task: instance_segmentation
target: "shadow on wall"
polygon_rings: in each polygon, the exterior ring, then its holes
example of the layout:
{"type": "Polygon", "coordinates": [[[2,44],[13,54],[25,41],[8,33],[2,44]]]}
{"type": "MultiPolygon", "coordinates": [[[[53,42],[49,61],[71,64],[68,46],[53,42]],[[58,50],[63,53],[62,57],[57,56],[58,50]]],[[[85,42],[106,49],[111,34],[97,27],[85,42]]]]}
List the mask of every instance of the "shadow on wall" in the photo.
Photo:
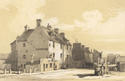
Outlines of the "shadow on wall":
{"type": "Polygon", "coordinates": [[[95,74],[78,74],[73,76],[78,76],[79,78],[83,78],[89,76],[95,76],[95,74]]]}

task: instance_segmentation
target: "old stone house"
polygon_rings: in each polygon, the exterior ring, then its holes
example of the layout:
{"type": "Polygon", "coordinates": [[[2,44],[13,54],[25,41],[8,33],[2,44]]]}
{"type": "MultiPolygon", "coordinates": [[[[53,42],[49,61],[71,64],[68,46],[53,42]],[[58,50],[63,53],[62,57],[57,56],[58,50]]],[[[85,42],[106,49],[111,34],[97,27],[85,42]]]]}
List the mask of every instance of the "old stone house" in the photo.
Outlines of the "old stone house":
{"type": "Polygon", "coordinates": [[[82,47],[82,44],[77,42],[75,43],[73,43],[72,55],[73,61],[73,67],[76,68],[83,68],[85,62],[84,53],[84,49],[83,51],[84,47],[83,45],[82,47]]]}
{"type": "Polygon", "coordinates": [[[99,58],[100,60],[102,57],[102,53],[94,49],[95,50],[88,48],[90,47],[87,47],[81,44],[82,43],[75,42],[77,43],[73,43],[72,55],[73,61],[73,67],[76,68],[93,68],[94,63],[97,63],[99,58]]]}
{"type": "Polygon", "coordinates": [[[22,69],[22,70],[26,68],[27,65],[36,64],[40,64],[40,59],[44,58],[42,59],[48,58],[52,60],[53,61],[58,61],[59,63],[59,68],[68,67],[70,67],[71,62],[70,60],[72,56],[71,55],[71,51],[72,47],[69,41],[65,36],[65,34],[63,33],[59,33],[59,29],[58,28],[52,29],[52,28],[48,23],[47,27],[41,25],[41,19],[37,19],[36,21],[36,25],[35,29],[28,29],[27,25],[26,27],[25,25],[25,31],[21,34],[23,35],[18,36],[11,44],[11,56],[13,56],[12,63],[12,70],[17,70],[22,69]]]}

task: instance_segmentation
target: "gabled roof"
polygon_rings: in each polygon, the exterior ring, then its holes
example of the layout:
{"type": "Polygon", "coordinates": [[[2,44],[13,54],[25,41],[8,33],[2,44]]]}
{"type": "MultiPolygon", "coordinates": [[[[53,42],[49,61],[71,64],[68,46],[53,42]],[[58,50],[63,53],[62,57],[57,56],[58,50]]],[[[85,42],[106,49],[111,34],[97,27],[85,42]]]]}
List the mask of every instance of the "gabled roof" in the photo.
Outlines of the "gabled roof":
{"type": "MultiPolygon", "coordinates": [[[[38,31],[39,29],[40,31],[38,32],[42,32],[38,34],[42,35],[46,35],[45,36],[50,40],[64,44],[71,45],[70,43],[65,36],[61,36],[61,34],[59,33],[54,32],[54,30],[50,30],[46,27],[43,26],[39,27],[38,31]],[[50,33],[51,31],[51,35],[50,33]],[[44,31],[44,34],[43,33],[44,31]]],[[[37,29],[27,29],[29,30],[25,30],[21,36],[17,37],[17,41],[26,41],[32,33],[32,32],[36,30],[37,29]]],[[[11,42],[11,44],[12,44],[12,43],[11,42]]]]}
{"type": "Polygon", "coordinates": [[[34,30],[35,29],[27,29],[29,30],[25,31],[24,32],[18,39],[18,40],[25,41],[27,40],[30,35],[31,35],[34,30]]]}
{"type": "MultiPolygon", "coordinates": [[[[61,43],[62,44],[64,44],[71,45],[69,41],[68,39],[67,41],[67,38],[61,36],[59,32],[58,34],[50,35],[49,36],[50,40],[61,43]]],[[[53,30],[53,32],[54,32],[54,31],[53,30]]]]}

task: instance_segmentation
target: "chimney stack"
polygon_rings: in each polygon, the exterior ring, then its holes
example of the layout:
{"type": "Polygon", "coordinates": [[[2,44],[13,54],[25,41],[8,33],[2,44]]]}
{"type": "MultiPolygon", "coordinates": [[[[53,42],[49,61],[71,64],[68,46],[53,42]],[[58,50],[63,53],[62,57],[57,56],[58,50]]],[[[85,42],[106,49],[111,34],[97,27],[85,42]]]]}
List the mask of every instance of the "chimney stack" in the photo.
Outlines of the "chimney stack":
{"type": "Polygon", "coordinates": [[[49,30],[53,29],[52,28],[50,24],[48,22],[47,29],[49,30]]]}
{"type": "Polygon", "coordinates": [[[41,25],[41,19],[37,19],[36,21],[37,27],[40,27],[41,25]]]}
{"type": "Polygon", "coordinates": [[[65,35],[63,31],[61,34],[60,32],[60,36],[64,38],[65,38],[65,35]]]}
{"type": "Polygon", "coordinates": [[[57,35],[59,33],[59,29],[57,28],[55,28],[54,31],[57,35]]]}
{"type": "Polygon", "coordinates": [[[28,29],[27,25],[24,26],[25,31],[29,30],[28,29]]]}

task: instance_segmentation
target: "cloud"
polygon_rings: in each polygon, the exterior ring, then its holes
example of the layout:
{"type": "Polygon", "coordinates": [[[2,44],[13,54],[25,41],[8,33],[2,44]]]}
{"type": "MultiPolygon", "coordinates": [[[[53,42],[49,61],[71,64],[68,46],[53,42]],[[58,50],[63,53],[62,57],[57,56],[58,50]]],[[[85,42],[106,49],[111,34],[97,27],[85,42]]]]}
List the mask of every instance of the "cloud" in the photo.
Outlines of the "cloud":
{"type": "Polygon", "coordinates": [[[82,16],[83,16],[83,19],[87,22],[98,22],[102,21],[103,17],[102,18],[102,13],[100,11],[96,10],[91,10],[93,11],[88,11],[84,12],[82,16]]]}
{"type": "Polygon", "coordinates": [[[78,27],[85,27],[85,23],[81,21],[77,20],[74,20],[74,22],[77,28],[78,27]]]}
{"type": "Polygon", "coordinates": [[[116,16],[112,17],[110,17],[107,21],[103,22],[102,22],[104,18],[102,13],[101,12],[97,10],[92,10],[94,11],[88,11],[84,12],[82,16],[83,16],[83,21],[75,20],[74,19],[75,26],[81,27],[83,30],[87,30],[91,32],[88,33],[92,34],[103,35],[114,35],[125,34],[124,29],[125,31],[125,22],[124,24],[125,18],[125,11],[119,12],[116,16]]]}
{"type": "Polygon", "coordinates": [[[37,9],[41,7],[45,6],[46,2],[46,0],[23,0],[19,1],[15,0],[11,0],[16,2],[12,3],[12,2],[7,5],[12,5],[16,7],[18,12],[16,14],[14,18],[10,23],[9,25],[10,29],[12,32],[17,32],[15,33],[20,34],[23,30],[23,26],[27,24],[32,28],[36,27],[35,26],[35,20],[38,18],[44,19],[45,15],[44,13],[38,13],[37,9]]]}
{"type": "Polygon", "coordinates": [[[57,17],[50,17],[52,18],[44,19],[43,24],[44,25],[50,24],[50,25],[54,26],[58,24],[59,20],[57,17]]]}
{"type": "Polygon", "coordinates": [[[73,30],[74,29],[74,25],[68,24],[60,24],[56,26],[62,30],[73,30]]]}
{"type": "Polygon", "coordinates": [[[87,40],[87,43],[93,47],[99,49],[101,49],[107,53],[121,53],[121,54],[125,53],[124,48],[125,40],[124,36],[125,38],[125,11],[121,11],[117,12],[118,13],[114,16],[110,17],[109,18],[105,20],[105,16],[104,18],[103,15],[100,11],[96,10],[91,10],[93,11],[87,11],[82,14],[83,21],[82,19],[81,21],[77,19],[74,20],[74,24],[76,27],[77,28],[81,28],[80,32],[79,30],[80,35],[81,35],[85,36],[82,38],[81,36],[80,40],[81,39],[80,41],[85,43],[87,40]],[[103,21],[104,20],[106,21],[103,21]]]}
{"type": "MultiPolygon", "coordinates": [[[[125,36],[125,31],[124,33],[125,27],[125,22],[124,24],[125,18],[125,11],[121,12],[119,12],[117,16],[111,18],[105,22],[100,24],[99,26],[101,27],[97,27],[98,32],[97,33],[97,34],[108,35],[120,35],[124,34],[125,36]]],[[[93,33],[96,32],[95,29],[93,33]]]]}
{"type": "Polygon", "coordinates": [[[74,21],[74,22],[77,27],[81,27],[85,30],[89,30],[88,29],[96,27],[103,19],[102,13],[100,11],[96,10],[91,10],[93,11],[87,11],[82,14],[83,21],[75,20],[74,21]]]}
{"type": "Polygon", "coordinates": [[[93,41],[98,42],[105,42],[109,43],[107,42],[112,43],[116,43],[121,42],[121,43],[125,41],[125,39],[123,38],[119,39],[115,39],[111,38],[112,39],[108,38],[110,39],[98,39],[93,41]]]}
{"type": "Polygon", "coordinates": [[[9,6],[7,5],[11,3],[10,0],[0,0],[0,9],[3,9],[8,10],[7,6],[9,6]]]}

